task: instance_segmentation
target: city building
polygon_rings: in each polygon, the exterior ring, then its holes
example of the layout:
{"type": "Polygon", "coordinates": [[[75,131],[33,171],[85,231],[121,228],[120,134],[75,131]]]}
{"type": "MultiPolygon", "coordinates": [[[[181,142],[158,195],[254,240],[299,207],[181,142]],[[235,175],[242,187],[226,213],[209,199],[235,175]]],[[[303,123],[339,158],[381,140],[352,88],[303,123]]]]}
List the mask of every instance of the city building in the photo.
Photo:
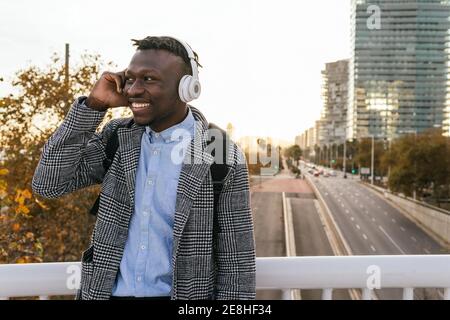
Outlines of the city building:
{"type": "Polygon", "coordinates": [[[351,139],[372,136],[379,138],[392,139],[404,133],[418,133],[430,128],[441,128],[450,134],[450,81],[449,77],[450,55],[450,0],[352,0],[351,8],[351,57],[349,67],[349,93],[347,138],[351,139]]]}
{"type": "Polygon", "coordinates": [[[323,146],[324,145],[342,144],[344,142],[347,118],[348,92],[348,60],[342,60],[335,62],[327,63],[325,68],[322,72],[322,77],[323,81],[322,86],[322,92],[323,106],[319,128],[319,145],[323,146]]]}

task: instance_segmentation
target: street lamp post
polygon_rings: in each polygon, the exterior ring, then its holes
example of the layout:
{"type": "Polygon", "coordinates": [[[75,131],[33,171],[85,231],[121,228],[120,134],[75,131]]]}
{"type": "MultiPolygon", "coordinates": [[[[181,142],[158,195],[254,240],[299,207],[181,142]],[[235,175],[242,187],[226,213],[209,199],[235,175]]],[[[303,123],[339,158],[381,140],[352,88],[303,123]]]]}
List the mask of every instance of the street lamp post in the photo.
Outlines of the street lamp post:
{"type": "Polygon", "coordinates": [[[373,186],[374,182],[374,141],[375,139],[373,134],[372,136],[372,140],[371,157],[371,183],[373,186]]]}
{"type": "MultiPolygon", "coordinates": [[[[347,152],[346,142],[347,138],[347,132],[348,124],[346,124],[346,126],[344,128],[344,138],[343,155],[343,166],[344,178],[347,178],[346,166],[347,152]]],[[[353,172],[352,173],[353,175],[353,172]]]]}
{"type": "Polygon", "coordinates": [[[329,152],[329,166],[331,170],[332,164],[332,157],[333,157],[332,153],[333,149],[333,145],[331,144],[330,143],[329,152]]]}
{"type": "Polygon", "coordinates": [[[344,136],[343,158],[343,165],[344,177],[346,177],[346,136],[344,136]]]}
{"type": "Polygon", "coordinates": [[[388,152],[390,161],[389,161],[387,177],[387,187],[388,191],[390,191],[389,182],[390,177],[391,173],[391,160],[392,162],[391,157],[391,139],[388,138],[388,152]]]}

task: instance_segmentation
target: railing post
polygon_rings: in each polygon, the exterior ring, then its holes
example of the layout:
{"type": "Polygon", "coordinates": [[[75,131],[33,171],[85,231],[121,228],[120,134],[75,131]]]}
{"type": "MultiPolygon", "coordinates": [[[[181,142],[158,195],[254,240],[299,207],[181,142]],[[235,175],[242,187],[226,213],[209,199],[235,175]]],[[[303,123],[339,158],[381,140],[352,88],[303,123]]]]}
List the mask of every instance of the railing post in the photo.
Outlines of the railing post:
{"type": "Polygon", "coordinates": [[[283,289],[282,292],[282,300],[292,300],[291,290],[293,289],[283,289]]]}
{"type": "Polygon", "coordinates": [[[326,288],[328,289],[323,289],[322,294],[322,300],[332,300],[332,296],[333,290],[332,288],[326,288]]]}
{"type": "Polygon", "coordinates": [[[365,289],[362,289],[362,300],[372,300],[372,289],[367,288],[363,288],[365,289]]]}
{"type": "Polygon", "coordinates": [[[446,300],[450,300],[450,288],[445,288],[444,290],[444,294],[443,299],[446,300]]]}
{"type": "Polygon", "coordinates": [[[403,291],[403,300],[413,300],[414,298],[414,288],[404,288],[403,291]]]}

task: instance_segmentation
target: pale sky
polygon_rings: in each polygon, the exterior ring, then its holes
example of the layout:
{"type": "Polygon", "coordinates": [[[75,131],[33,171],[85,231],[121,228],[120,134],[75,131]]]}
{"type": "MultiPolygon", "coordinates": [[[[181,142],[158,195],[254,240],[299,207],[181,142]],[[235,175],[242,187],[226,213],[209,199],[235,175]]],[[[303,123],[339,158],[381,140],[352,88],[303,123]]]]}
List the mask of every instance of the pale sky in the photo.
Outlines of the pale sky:
{"type": "MultiPolygon", "coordinates": [[[[82,52],[99,53],[105,61],[114,61],[118,66],[118,71],[126,68],[134,52],[130,39],[154,35],[167,35],[182,38],[198,53],[203,67],[200,71],[202,94],[200,98],[191,103],[204,113],[207,119],[225,128],[229,121],[236,127],[236,136],[257,135],[293,140],[295,136],[314,124],[319,117],[322,103],[320,95],[321,85],[321,72],[325,63],[349,58],[350,0],[317,0],[311,1],[289,0],[226,0],[208,1],[204,0],[124,1],[100,1],[86,0],[70,1],[44,0],[0,0],[0,77],[10,80],[15,71],[30,64],[44,66],[49,63],[52,52],[63,53],[66,41],[71,47],[71,62],[75,63],[82,52]]],[[[12,91],[7,85],[0,83],[0,97],[12,91]]]]}

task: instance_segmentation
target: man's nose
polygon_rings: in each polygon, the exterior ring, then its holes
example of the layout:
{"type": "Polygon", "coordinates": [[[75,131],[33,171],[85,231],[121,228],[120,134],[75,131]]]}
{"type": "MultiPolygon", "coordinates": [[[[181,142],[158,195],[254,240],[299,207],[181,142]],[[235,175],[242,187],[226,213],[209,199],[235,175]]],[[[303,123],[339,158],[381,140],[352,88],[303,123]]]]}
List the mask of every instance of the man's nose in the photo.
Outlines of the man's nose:
{"type": "Polygon", "coordinates": [[[131,96],[136,96],[140,95],[144,93],[145,89],[143,85],[143,81],[136,79],[129,89],[128,91],[128,95],[131,96]]]}

